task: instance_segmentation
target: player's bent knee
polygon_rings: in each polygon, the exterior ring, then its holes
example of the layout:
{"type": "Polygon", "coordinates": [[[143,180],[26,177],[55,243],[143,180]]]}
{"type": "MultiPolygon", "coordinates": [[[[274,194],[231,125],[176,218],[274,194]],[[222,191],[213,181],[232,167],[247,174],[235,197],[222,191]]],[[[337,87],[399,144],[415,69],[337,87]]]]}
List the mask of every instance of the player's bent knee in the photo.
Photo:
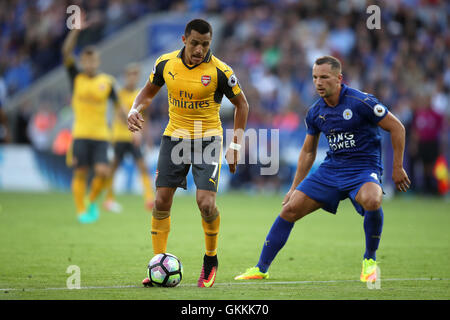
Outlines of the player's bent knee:
{"type": "Polygon", "coordinates": [[[165,194],[158,192],[157,191],[154,205],[155,205],[155,209],[163,211],[169,211],[171,208],[173,197],[173,196],[169,194],[165,194]]]}
{"type": "Polygon", "coordinates": [[[162,197],[157,195],[157,196],[154,203],[155,207],[156,210],[167,211],[169,211],[171,207],[172,200],[165,197],[162,197]]]}
{"type": "Polygon", "coordinates": [[[170,211],[172,205],[175,189],[167,188],[157,188],[156,191],[155,199],[154,204],[155,209],[163,211],[170,211]]]}
{"type": "Polygon", "coordinates": [[[206,195],[198,195],[197,198],[197,204],[202,216],[206,216],[208,217],[214,215],[214,214],[216,210],[215,195],[214,196],[206,195]]]}
{"type": "Polygon", "coordinates": [[[100,166],[95,168],[95,175],[102,178],[109,178],[111,174],[109,166],[100,166]]]}
{"type": "MultiPolygon", "coordinates": [[[[198,203],[198,207],[201,213],[202,217],[209,217],[215,214],[215,208],[216,210],[215,203],[211,201],[203,201],[198,203]]],[[[206,222],[206,219],[205,220],[206,222]]]]}
{"type": "Polygon", "coordinates": [[[363,202],[362,204],[363,208],[367,211],[373,211],[377,210],[381,207],[382,203],[382,199],[381,199],[377,197],[367,197],[363,202]]]}
{"type": "Polygon", "coordinates": [[[280,214],[280,217],[289,222],[295,222],[303,217],[300,212],[294,208],[293,206],[288,203],[288,204],[284,206],[280,214]]]}
{"type": "Polygon", "coordinates": [[[219,215],[220,214],[216,206],[212,210],[208,209],[209,210],[201,210],[201,214],[202,218],[205,222],[210,223],[214,221],[219,215]]]}
{"type": "Polygon", "coordinates": [[[363,185],[356,195],[355,200],[367,211],[373,211],[377,210],[381,207],[382,201],[382,190],[380,186],[374,183],[370,182],[363,185]]]}

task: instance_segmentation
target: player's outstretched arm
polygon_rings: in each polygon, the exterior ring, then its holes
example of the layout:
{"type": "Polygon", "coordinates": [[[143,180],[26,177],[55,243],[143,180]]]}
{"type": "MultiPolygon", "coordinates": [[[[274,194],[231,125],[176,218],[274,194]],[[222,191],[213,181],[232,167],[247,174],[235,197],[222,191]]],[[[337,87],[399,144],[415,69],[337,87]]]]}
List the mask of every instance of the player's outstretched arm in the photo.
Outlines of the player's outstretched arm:
{"type": "Polygon", "coordinates": [[[239,154],[240,148],[244,134],[245,128],[247,123],[247,119],[249,110],[249,106],[246,98],[243,92],[234,97],[230,101],[235,105],[234,122],[234,131],[233,142],[231,142],[226,153],[225,158],[229,165],[230,171],[233,174],[236,170],[237,163],[239,159],[239,154]]]}
{"type": "Polygon", "coordinates": [[[153,98],[157,93],[161,87],[154,84],[148,81],[147,81],[144,87],[140,91],[136,97],[130,110],[128,114],[128,129],[132,132],[137,132],[143,129],[144,118],[141,113],[145,108],[149,106],[153,98]]]}
{"type": "Polygon", "coordinates": [[[73,53],[80,31],[80,29],[72,29],[68,34],[65,39],[63,43],[62,49],[62,53],[64,61],[66,61],[71,58],[73,58],[73,53]]]}
{"type": "Polygon", "coordinates": [[[392,178],[398,190],[401,191],[406,192],[409,187],[411,183],[406,172],[403,167],[403,158],[405,146],[405,129],[403,125],[392,113],[388,112],[388,113],[378,124],[381,128],[389,132],[390,132],[393,149],[393,171],[392,178]]]}
{"type": "Polygon", "coordinates": [[[320,135],[313,135],[307,134],[299,156],[296,173],[290,189],[283,200],[282,205],[288,202],[292,193],[298,186],[302,180],[306,177],[310,170],[314,162],[316,157],[318,144],[320,135]]]}

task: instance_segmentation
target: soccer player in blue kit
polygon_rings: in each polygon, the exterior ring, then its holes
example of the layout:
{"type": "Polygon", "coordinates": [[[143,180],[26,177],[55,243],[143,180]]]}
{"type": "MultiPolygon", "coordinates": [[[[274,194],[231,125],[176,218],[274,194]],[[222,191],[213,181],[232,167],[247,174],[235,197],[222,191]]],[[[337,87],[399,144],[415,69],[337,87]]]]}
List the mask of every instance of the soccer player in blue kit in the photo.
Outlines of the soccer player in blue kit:
{"type": "Polygon", "coordinates": [[[265,279],[269,277],[268,268],[287,240],[295,222],[320,208],[335,214],[341,200],[350,198],[357,212],[364,217],[364,225],[366,249],[363,258],[360,280],[364,282],[374,282],[377,276],[376,269],[376,255],[382,232],[383,221],[381,176],[383,168],[381,154],[381,138],[378,126],[390,133],[394,153],[392,178],[398,190],[406,192],[410,185],[410,181],[403,167],[403,158],[405,142],[405,129],[401,122],[381,103],[374,96],[349,87],[342,83],[341,62],[333,56],[324,56],[315,61],[312,74],[315,87],[320,97],[309,110],[306,118],[307,134],[299,156],[297,170],[291,187],[282,203],[282,211],[273,224],[265,240],[258,264],[235,278],[236,280],[251,279],[265,279]],[[307,176],[315,160],[320,132],[326,136],[329,146],[326,158],[317,170],[307,176]]]}

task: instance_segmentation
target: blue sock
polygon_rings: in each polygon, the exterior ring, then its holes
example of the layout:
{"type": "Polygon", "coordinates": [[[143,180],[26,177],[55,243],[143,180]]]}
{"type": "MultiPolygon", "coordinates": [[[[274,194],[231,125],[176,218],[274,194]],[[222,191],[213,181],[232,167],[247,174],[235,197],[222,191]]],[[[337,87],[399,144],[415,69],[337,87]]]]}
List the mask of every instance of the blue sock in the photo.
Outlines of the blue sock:
{"type": "Polygon", "coordinates": [[[380,209],[373,211],[365,211],[364,218],[364,226],[366,246],[366,250],[364,254],[364,259],[371,259],[376,260],[376,251],[378,248],[381,237],[382,230],[383,224],[383,211],[380,206],[380,209]]]}
{"type": "Polygon", "coordinates": [[[266,238],[257,266],[261,272],[265,273],[268,269],[273,260],[277,254],[282,248],[286,242],[294,225],[294,223],[289,222],[278,216],[272,226],[266,238]]]}

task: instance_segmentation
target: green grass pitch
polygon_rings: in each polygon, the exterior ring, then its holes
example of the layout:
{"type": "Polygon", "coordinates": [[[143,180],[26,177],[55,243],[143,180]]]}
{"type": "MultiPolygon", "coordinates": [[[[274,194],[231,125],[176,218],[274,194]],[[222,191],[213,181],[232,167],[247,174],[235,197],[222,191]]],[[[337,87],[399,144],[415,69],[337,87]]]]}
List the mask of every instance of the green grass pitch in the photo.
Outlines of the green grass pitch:
{"type": "Polygon", "coordinates": [[[386,200],[383,206],[385,215],[383,235],[377,257],[381,272],[380,289],[369,289],[359,279],[364,243],[363,220],[355,211],[348,200],[342,202],[336,216],[320,211],[307,216],[296,224],[287,243],[272,265],[269,280],[238,282],[232,279],[247,268],[256,264],[265,237],[281,207],[282,195],[269,195],[251,196],[244,194],[219,194],[217,201],[221,214],[221,229],[219,239],[219,268],[214,288],[197,288],[196,283],[200,272],[204,248],[204,239],[199,213],[193,196],[176,194],[172,212],[172,222],[167,251],[178,256],[184,265],[184,279],[177,288],[143,288],[140,284],[146,273],[146,266],[152,255],[150,232],[150,212],[145,211],[142,198],[135,195],[125,195],[117,197],[124,207],[124,213],[115,214],[102,211],[100,220],[94,225],[81,225],[77,223],[71,194],[61,193],[42,194],[1,192],[0,199],[0,299],[136,299],[162,300],[171,299],[205,300],[324,299],[450,299],[450,204],[442,200],[408,197],[386,200]],[[81,289],[67,289],[66,282],[70,274],[65,272],[70,265],[77,265],[81,271],[81,289]]]}

